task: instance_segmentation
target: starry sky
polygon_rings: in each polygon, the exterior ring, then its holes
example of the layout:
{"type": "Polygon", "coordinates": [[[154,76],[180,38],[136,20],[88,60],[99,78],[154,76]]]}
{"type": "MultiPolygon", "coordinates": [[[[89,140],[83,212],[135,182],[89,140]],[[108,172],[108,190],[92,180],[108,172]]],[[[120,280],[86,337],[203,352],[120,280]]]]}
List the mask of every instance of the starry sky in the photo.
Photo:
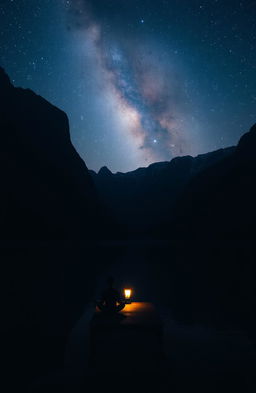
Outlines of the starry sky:
{"type": "Polygon", "coordinates": [[[126,172],[157,161],[164,161],[180,155],[195,155],[236,144],[241,136],[256,120],[256,1],[220,0],[69,0],[0,0],[0,65],[4,67],[14,85],[32,89],[66,112],[69,118],[72,142],[90,169],[99,170],[104,164],[114,172],[119,171],[126,172]]]}

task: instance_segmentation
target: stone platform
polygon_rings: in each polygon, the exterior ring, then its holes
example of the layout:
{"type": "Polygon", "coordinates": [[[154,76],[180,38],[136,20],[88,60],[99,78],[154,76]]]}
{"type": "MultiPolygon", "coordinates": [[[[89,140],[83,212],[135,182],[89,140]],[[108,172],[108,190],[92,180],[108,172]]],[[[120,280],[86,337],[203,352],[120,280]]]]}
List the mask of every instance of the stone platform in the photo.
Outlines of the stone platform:
{"type": "Polygon", "coordinates": [[[127,304],[123,310],[117,314],[112,316],[108,316],[101,312],[96,310],[90,324],[90,342],[91,349],[90,366],[105,370],[115,370],[148,369],[157,365],[161,361],[163,356],[162,335],[162,324],[159,316],[153,304],[146,302],[135,302],[127,304]]]}

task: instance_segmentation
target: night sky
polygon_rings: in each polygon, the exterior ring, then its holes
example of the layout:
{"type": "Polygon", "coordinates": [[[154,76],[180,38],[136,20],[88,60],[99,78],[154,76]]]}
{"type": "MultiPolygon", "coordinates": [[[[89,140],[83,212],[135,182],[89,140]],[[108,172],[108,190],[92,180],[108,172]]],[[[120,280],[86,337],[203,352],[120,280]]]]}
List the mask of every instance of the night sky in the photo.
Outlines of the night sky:
{"type": "Polygon", "coordinates": [[[89,168],[96,170],[105,165],[115,172],[132,170],[156,161],[170,160],[177,155],[195,155],[236,144],[241,136],[256,120],[256,1],[220,0],[72,0],[0,0],[0,63],[10,76],[15,86],[30,88],[66,112],[69,117],[71,137],[74,145],[89,168]]]}

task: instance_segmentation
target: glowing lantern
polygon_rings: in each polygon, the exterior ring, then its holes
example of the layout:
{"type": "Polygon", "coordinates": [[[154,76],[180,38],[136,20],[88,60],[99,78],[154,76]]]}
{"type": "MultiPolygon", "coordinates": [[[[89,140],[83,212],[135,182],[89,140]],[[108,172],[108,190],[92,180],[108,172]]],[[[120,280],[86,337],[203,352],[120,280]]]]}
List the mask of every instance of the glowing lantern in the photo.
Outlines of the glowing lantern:
{"type": "Polygon", "coordinates": [[[127,303],[131,303],[131,298],[132,290],[130,289],[124,289],[124,295],[126,304],[127,303]]]}

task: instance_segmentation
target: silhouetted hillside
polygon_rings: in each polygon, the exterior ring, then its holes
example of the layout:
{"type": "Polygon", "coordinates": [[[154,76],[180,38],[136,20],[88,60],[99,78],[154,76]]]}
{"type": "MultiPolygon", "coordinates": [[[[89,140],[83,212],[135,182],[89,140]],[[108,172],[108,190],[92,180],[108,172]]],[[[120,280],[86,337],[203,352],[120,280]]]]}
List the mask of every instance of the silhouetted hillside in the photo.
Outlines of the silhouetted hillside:
{"type": "Polygon", "coordinates": [[[200,155],[194,158],[190,156],[179,157],[175,158],[169,162],[161,162],[152,164],[146,168],[140,168],[132,172],[112,174],[108,168],[102,167],[97,175],[94,171],[90,171],[99,194],[109,210],[110,210],[121,227],[125,228],[131,236],[141,234],[150,233],[165,224],[169,223],[171,219],[173,206],[184,188],[192,178],[200,172],[219,161],[231,155],[235,150],[234,146],[229,148],[222,149],[206,154],[200,155]]]}
{"type": "Polygon", "coordinates": [[[4,71],[0,67],[0,127],[1,187],[0,252],[2,271],[2,288],[4,295],[1,317],[2,336],[4,340],[2,355],[6,369],[4,373],[8,380],[8,384],[15,383],[22,389],[22,383],[42,375],[59,366],[63,360],[67,337],[76,321],[81,315],[84,305],[88,300],[99,264],[94,253],[90,249],[91,244],[100,238],[104,225],[95,189],[86,166],[75,150],[70,140],[68,120],[66,114],[30,90],[15,88],[4,71]]]}
{"type": "Polygon", "coordinates": [[[255,290],[256,257],[255,234],[256,210],[255,202],[256,198],[256,126],[254,125],[249,132],[243,136],[233,154],[205,170],[192,179],[176,205],[175,214],[170,237],[177,250],[178,272],[176,277],[178,282],[183,282],[190,296],[185,298],[183,288],[176,287],[179,299],[179,313],[182,308],[183,315],[187,314],[194,319],[227,321],[225,323],[235,323],[244,327],[254,333],[256,317],[255,312],[256,301],[255,290]]]}
{"type": "Polygon", "coordinates": [[[99,227],[96,222],[98,218],[99,210],[97,203],[95,190],[86,166],[74,148],[70,139],[68,119],[66,114],[30,90],[13,87],[7,75],[0,68],[0,93],[1,167],[2,171],[1,184],[1,241],[3,245],[23,245],[35,243],[43,244],[49,242],[67,242],[85,240],[86,236],[92,237],[95,227],[99,227]]]}

